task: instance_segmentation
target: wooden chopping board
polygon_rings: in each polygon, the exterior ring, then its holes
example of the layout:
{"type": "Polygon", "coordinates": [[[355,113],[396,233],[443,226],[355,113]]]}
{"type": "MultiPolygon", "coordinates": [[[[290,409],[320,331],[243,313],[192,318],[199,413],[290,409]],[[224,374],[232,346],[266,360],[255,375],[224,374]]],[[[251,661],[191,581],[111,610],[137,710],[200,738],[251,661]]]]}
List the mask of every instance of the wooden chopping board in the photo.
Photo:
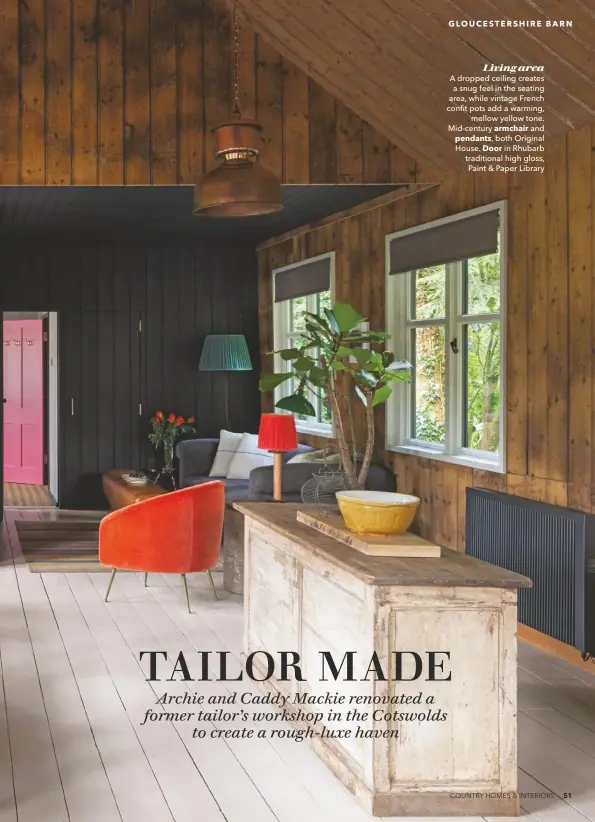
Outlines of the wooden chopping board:
{"type": "Polygon", "coordinates": [[[297,520],[329,536],[342,542],[352,548],[370,556],[433,558],[441,557],[441,547],[409,532],[386,536],[360,535],[348,530],[341,516],[336,514],[321,515],[315,508],[297,511],[297,520]]]}

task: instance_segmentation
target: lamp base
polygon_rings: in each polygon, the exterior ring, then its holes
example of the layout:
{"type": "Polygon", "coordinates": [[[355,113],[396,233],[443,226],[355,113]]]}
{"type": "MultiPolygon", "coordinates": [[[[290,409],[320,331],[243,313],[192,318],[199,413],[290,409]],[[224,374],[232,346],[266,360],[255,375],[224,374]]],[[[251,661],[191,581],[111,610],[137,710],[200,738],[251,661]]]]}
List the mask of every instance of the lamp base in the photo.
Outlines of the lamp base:
{"type": "Polygon", "coordinates": [[[282,452],[274,452],[274,466],[273,489],[273,499],[278,502],[282,502],[282,452]]]}

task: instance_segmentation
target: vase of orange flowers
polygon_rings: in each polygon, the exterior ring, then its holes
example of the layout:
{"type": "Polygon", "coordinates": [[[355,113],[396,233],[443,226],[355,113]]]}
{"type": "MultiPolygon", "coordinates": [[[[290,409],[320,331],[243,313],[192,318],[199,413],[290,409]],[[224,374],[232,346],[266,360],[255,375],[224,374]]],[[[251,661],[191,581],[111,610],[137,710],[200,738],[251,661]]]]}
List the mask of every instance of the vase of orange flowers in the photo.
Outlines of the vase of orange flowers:
{"type": "Polygon", "coordinates": [[[173,474],[174,466],[174,447],[177,437],[182,434],[191,433],[195,433],[195,429],[192,424],[196,421],[194,417],[190,417],[186,419],[181,416],[170,413],[167,417],[161,411],[157,411],[155,415],[151,418],[152,431],[149,435],[149,439],[156,449],[163,447],[164,462],[162,472],[169,474],[173,474]]]}

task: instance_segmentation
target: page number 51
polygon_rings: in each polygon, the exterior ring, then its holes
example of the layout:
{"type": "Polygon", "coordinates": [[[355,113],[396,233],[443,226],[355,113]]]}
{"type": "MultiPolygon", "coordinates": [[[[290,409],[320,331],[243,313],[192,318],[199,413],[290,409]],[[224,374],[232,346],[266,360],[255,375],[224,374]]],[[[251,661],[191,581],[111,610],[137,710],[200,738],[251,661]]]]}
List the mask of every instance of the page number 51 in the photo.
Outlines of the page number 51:
{"type": "Polygon", "coordinates": [[[564,793],[563,796],[564,799],[571,798],[572,794],[570,793],[564,793]]]}

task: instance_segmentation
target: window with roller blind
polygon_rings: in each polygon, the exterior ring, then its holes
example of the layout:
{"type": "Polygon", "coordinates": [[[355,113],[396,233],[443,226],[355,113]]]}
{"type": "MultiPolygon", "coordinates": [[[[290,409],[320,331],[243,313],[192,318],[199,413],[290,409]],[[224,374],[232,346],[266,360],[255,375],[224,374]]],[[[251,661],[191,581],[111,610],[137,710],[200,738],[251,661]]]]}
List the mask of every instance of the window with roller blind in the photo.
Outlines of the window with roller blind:
{"type": "Polygon", "coordinates": [[[387,445],[389,449],[500,472],[505,472],[504,435],[505,413],[505,321],[506,201],[491,205],[390,235],[386,239],[387,273],[386,322],[391,338],[389,345],[399,359],[411,363],[410,382],[395,385],[387,406],[387,445]]]}
{"type": "MultiPolygon", "coordinates": [[[[295,347],[299,343],[303,326],[302,312],[306,311],[319,315],[324,308],[331,308],[333,304],[334,278],[334,252],[330,252],[273,271],[274,327],[274,344],[275,350],[295,347]]],[[[324,436],[332,436],[332,428],[330,408],[323,393],[309,392],[308,398],[316,410],[316,417],[308,417],[295,415],[298,432],[316,434],[324,436]]],[[[275,390],[275,402],[295,391],[294,380],[288,380],[275,390]]],[[[290,371],[290,364],[275,355],[275,372],[290,371]]]]}

